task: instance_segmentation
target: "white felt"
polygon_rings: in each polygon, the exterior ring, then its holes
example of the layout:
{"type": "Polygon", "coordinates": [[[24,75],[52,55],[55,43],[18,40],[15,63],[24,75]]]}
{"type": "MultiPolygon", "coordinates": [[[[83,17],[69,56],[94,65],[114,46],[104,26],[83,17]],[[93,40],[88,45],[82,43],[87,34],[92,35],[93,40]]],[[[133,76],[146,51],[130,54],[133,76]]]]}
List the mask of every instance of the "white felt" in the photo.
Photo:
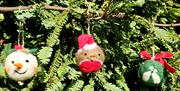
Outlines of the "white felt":
{"type": "Polygon", "coordinates": [[[93,44],[86,44],[82,47],[84,48],[79,49],[78,52],[81,52],[83,50],[89,50],[93,49],[97,47],[97,44],[95,43],[91,43],[93,44]]]}
{"type": "Polygon", "coordinates": [[[147,82],[150,78],[152,75],[152,78],[155,84],[159,84],[161,81],[159,75],[156,73],[158,72],[157,69],[156,69],[152,66],[148,68],[150,69],[150,71],[144,72],[144,73],[142,77],[143,81],[147,82]]]}
{"type": "Polygon", "coordinates": [[[149,72],[145,72],[142,77],[143,81],[147,82],[150,78],[151,74],[151,71],[147,71],[149,72]]]}
{"type": "MultiPolygon", "coordinates": [[[[161,81],[159,75],[156,75],[158,74],[154,71],[153,70],[152,77],[155,84],[159,84],[161,81]]],[[[155,68],[155,70],[156,70],[156,69],[155,68]]]]}
{"type": "Polygon", "coordinates": [[[38,65],[37,60],[35,56],[29,53],[25,53],[20,51],[16,51],[8,55],[5,61],[5,69],[7,69],[7,73],[10,78],[17,81],[21,81],[26,80],[34,76],[36,69],[38,65]],[[17,64],[15,63],[19,63],[23,65],[21,69],[17,69],[17,67],[13,64],[17,64]],[[17,72],[22,73],[25,72],[24,74],[19,74],[17,72]],[[26,62],[27,59],[30,62],[26,62]],[[14,71],[18,71],[16,72],[14,71]]]}

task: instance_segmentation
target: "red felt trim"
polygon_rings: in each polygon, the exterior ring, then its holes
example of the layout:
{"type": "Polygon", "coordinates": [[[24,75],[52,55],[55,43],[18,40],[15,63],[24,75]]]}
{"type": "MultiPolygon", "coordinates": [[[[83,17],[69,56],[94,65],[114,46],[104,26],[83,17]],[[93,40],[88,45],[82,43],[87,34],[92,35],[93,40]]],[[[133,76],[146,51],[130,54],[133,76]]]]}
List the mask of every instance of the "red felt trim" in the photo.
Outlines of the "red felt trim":
{"type": "Polygon", "coordinates": [[[152,59],[156,61],[157,61],[165,67],[169,72],[174,73],[176,72],[176,69],[169,64],[168,64],[166,60],[162,59],[165,58],[171,58],[175,55],[173,54],[168,52],[164,52],[158,53],[154,56],[156,57],[151,57],[151,56],[147,51],[143,50],[140,52],[141,59],[142,58],[146,60],[148,59],[152,59]]]}
{"type": "Polygon", "coordinates": [[[102,63],[101,65],[101,62],[94,60],[91,60],[87,61],[83,61],[79,66],[79,70],[83,72],[84,73],[88,74],[89,73],[97,72],[101,67],[102,63]]]}
{"type": "Polygon", "coordinates": [[[148,51],[142,50],[140,53],[141,58],[144,59],[151,59],[151,55],[147,52],[148,51]]]}
{"type": "Polygon", "coordinates": [[[78,37],[78,41],[79,49],[83,48],[83,46],[87,44],[91,44],[94,43],[94,40],[92,35],[87,34],[83,34],[78,37]]]}

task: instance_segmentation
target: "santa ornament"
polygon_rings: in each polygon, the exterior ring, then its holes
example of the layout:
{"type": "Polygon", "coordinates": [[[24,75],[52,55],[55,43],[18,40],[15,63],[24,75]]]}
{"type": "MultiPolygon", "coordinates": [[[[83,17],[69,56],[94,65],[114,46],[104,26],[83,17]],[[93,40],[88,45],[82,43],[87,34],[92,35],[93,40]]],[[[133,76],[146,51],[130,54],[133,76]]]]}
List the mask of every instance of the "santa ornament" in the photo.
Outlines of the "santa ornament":
{"type": "Polygon", "coordinates": [[[79,70],[86,74],[91,73],[98,71],[101,67],[105,59],[104,53],[103,51],[95,42],[92,35],[88,34],[83,34],[78,37],[78,42],[79,48],[76,54],[76,60],[78,67],[79,65],[79,70]]]}
{"type": "Polygon", "coordinates": [[[152,56],[146,51],[144,50],[140,52],[140,57],[143,59],[148,60],[144,62],[140,65],[138,72],[138,76],[141,80],[146,86],[157,86],[161,85],[161,84],[165,79],[167,76],[168,72],[175,73],[176,71],[176,69],[170,65],[168,64],[166,60],[163,59],[166,58],[172,58],[174,55],[172,53],[166,52],[157,53],[154,57],[150,57],[152,56]]]}
{"type": "Polygon", "coordinates": [[[23,85],[23,81],[24,81],[31,78],[35,75],[37,68],[38,65],[36,57],[30,53],[29,52],[29,51],[22,46],[20,45],[15,45],[15,49],[16,49],[15,51],[9,54],[5,60],[5,70],[9,78],[11,78],[13,80],[18,81],[20,85],[23,85]]]}

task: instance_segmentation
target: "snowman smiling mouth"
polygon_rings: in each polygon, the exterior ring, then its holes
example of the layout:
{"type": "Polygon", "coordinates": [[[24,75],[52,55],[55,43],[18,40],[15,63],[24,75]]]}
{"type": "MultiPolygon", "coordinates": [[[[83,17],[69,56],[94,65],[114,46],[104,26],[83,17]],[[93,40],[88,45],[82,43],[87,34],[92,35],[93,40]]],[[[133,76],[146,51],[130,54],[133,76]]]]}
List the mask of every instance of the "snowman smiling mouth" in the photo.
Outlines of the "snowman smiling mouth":
{"type": "Polygon", "coordinates": [[[17,63],[13,65],[17,67],[16,68],[14,71],[15,73],[20,74],[25,74],[28,70],[28,68],[26,68],[26,70],[22,72],[20,72],[20,68],[21,70],[23,66],[21,63],[17,63]]]}
{"type": "Polygon", "coordinates": [[[25,74],[28,70],[27,68],[24,72],[20,72],[16,70],[13,72],[20,74],[25,74]]]}

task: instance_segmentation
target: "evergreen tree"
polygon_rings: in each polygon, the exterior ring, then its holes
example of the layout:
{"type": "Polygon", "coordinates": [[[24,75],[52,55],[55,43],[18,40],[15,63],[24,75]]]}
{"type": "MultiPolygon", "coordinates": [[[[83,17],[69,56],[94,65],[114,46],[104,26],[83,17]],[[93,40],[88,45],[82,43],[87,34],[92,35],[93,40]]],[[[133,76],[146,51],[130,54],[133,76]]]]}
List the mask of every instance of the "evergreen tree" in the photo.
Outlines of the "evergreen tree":
{"type": "Polygon", "coordinates": [[[152,91],[180,91],[180,83],[179,79],[180,75],[179,67],[180,61],[180,37],[179,33],[180,25],[180,4],[179,0],[10,0],[2,0],[0,3],[0,58],[0,91],[152,91]],[[144,60],[140,58],[139,53],[143,49],[149,51],[149,53],[164,51],[172,52],[175,56],[171,59],[167,59],[168,63],[177,69],[175,74],[169,74],[165,82],[163,82],[161,86],[155,87],[148,87],[143,85],[138,78],[138,67],[144,60]],[[26,80],[22,86],[18,84],[18,82],[9,78],[4,69],[4,62],[10,51],[13,46],[18,43],[19,40],[24,43],[25,48],[29,48],[38,60],[38,68],[37,73],[33,78],[26,80]],[[78,49],[78,44],[77,39],[79,35],[89,33],[94,37],[97,44],[102,47],[105,54],[105,60],[101,69],[97,72],[86,74],[81,72],[76,64],[75,54],[78,49]]]}

